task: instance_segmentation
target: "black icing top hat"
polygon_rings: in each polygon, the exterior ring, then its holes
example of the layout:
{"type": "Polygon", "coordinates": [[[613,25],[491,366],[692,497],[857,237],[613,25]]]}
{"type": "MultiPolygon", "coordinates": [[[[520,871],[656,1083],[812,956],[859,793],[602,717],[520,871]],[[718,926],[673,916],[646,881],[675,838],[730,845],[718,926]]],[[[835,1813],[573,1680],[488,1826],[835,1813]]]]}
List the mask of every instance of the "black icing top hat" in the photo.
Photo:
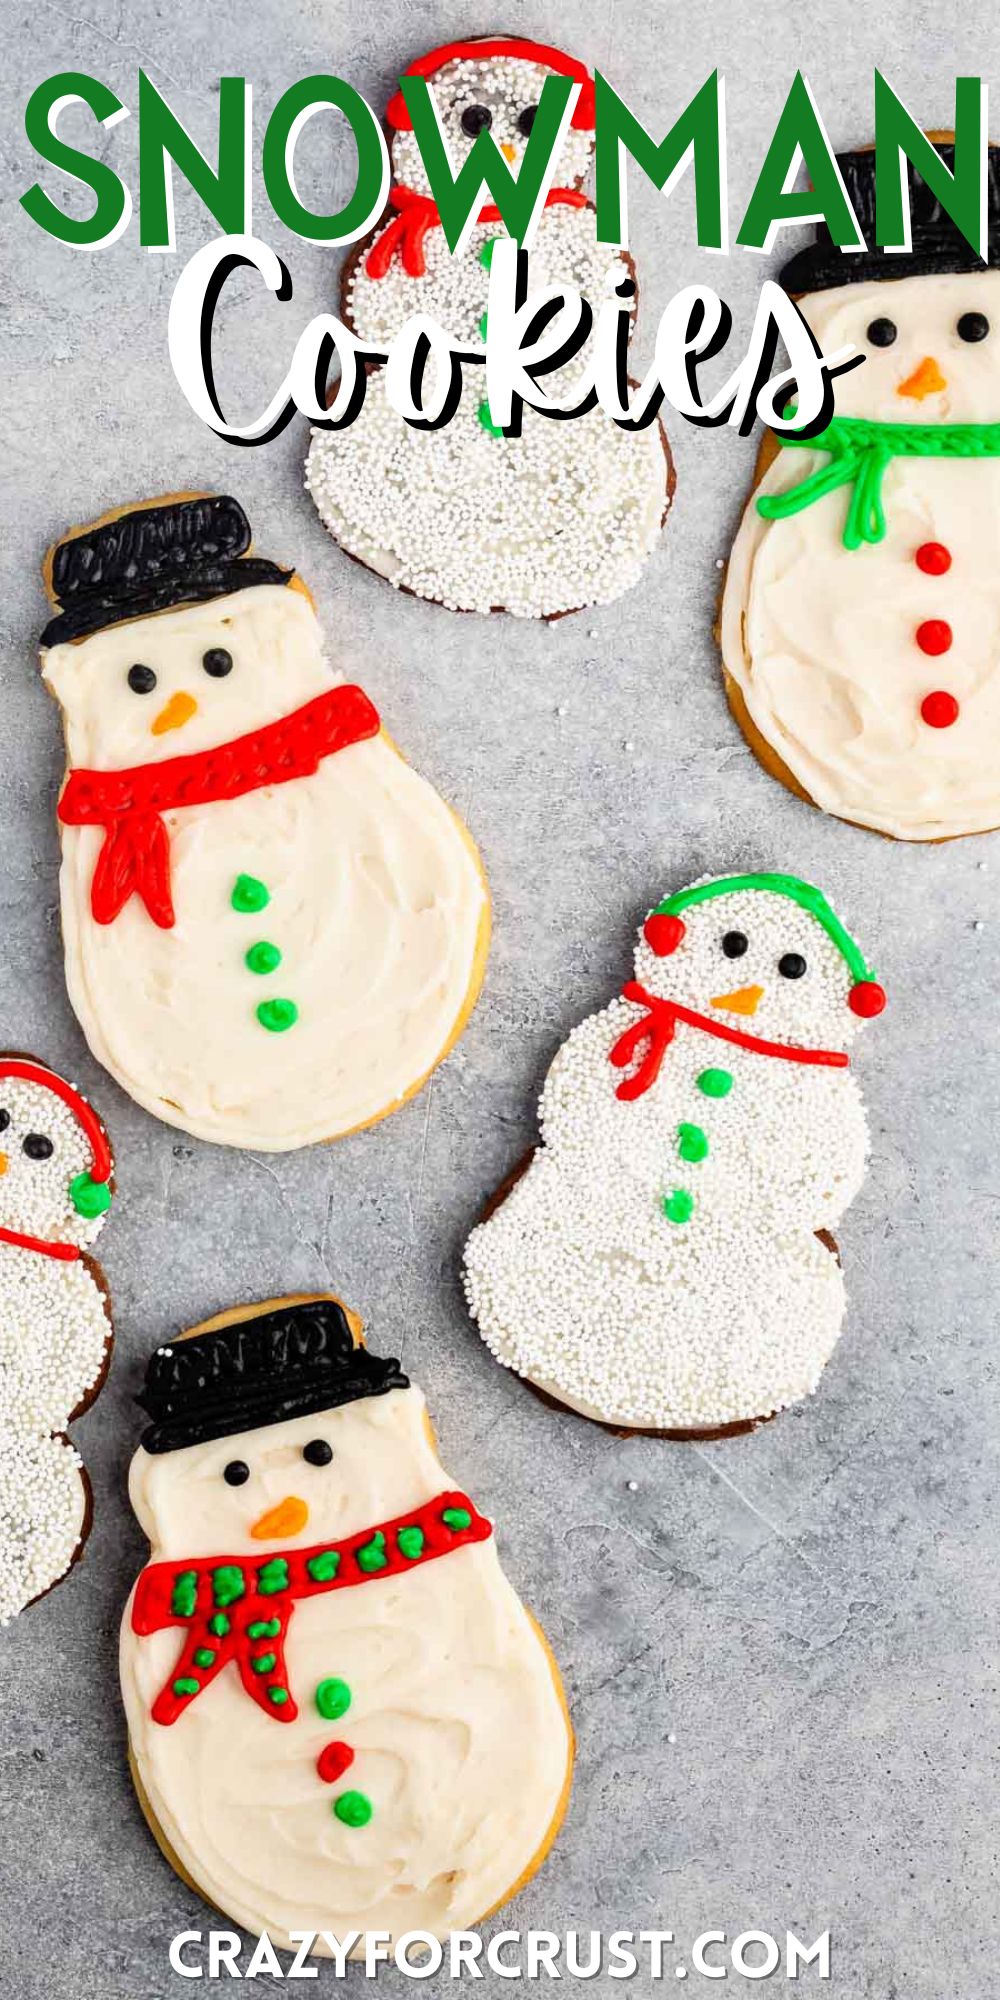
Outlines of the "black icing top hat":
{"type": "MultiPolygon", "coordinates": [[[[911,225],[911,253],[887,252],[877,246],[875,235],[875,152],[871,148],[837,155],[838,165],[868,249],[857,252],[839,250],[825,224],[817,225],[813,243],[793,256],[780,272],[781,285],[794,295],[860,282],[923,275],[974,271],[1000,266],[1000,148],[990,145],[987,155],[987,204],[989,244],[986,264],[974,251],[911,163],[907,163],[911,225]]],[[[939,143],[935,149],[950,172],[954,169],[954,145],[939,143]]]]}
{"type": "Polygon", "coordinates": [[[143,1390],[136,1400],[152,1419],[140,1442],[149,1453],[159,1453],[215,1439],[410,1386],[396,1359],[376,1356],[355,1342],[345,1309],[332,1298],[290,1303],[158,1348],[149,1360],[143,1390]]]}
{"type": "Polygon", "coordinates": [[[288,584],[295,573],[246,553],[251,543],[250,525],[240,503],[228,496],[205,495],[174,499],[114,515],[68,535],[50,550],[44,569],[49,594],[57,611],[42,633],[42,648],[87,636],[104,627],[190,603],[205,601],[254,585],[288,584]]]}

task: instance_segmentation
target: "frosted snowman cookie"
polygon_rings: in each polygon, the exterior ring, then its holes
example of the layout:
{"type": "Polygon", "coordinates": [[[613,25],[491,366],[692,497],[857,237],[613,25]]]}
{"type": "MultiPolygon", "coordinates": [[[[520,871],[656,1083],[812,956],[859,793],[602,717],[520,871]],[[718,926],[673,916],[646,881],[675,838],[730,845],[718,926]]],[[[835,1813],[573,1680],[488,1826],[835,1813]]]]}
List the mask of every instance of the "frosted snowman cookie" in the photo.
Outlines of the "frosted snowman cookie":
{"type": "MultiPolygon", "coordinates": [[[[827,431],[805,445],[768,441],[732,553],[721,612],[721,642],[731,706],[766,768],[824,810],[899,839],[934,840],[1000,825],[1000,276],[997,240],[984,268],[921,181],[913,183],[912,255],[840,254],[823,231],[781,274],[826,353],[852,342],[866,360],[834,382],[836,413],[827,431]]],[[[843,155],[841,169],[867,240],[874,242],[874,152],[843,155]]],[[[991,236],[1000,214],[1000,155],[988,155],[991,236]]],[[[938,148],[951,169],[954,149],[938,148]]]]}
{"type": "Polygon", "coordinates": [[[45,577],[56,610],[42,638],[43,676],[63,710],[69,769],[58,809],[62,837],[61,906],[69,994],[95,1056],[145,1109],[203,1139],[277,1151],[335,1137],[373,1122],[412,1095],[458,1037],[479,992],[489,940],[489,896],[471,836],[441,798],[396,752],[365,692],[329,671],[312,599],[295,574],[248,554],[250,526],[235,499],[201,496],[151,503],[72,532],[50,552],[45,577]]]}
{"type": "Polygon", "coordinates": [[[841,1217],[863,1181],[868,1148],[866,1121],[848,1050],[861,1021],[880,1012],[886,1001],[858,946],[818,890],[790,875],[752,874],[701,881],[662,902],[645,923],[635,954],[635,975],[617,999],[574,1029],[552,1063],[539,1106],[542,1141],[526,1171],[467,1242],[465,1290],[482,1335],[498,1359],[568,1406],[615,1426],[672,1433],[713,1433],[766,1417],[813,1392],[841,1331],[846,1297],[835,1246],[821,1238],[841,1217]]]}
{"type": "Polygon", "coordinates": [[[71,1422],[91,1404],[102,1386],[113,1341],[104,1275],[86,1250],[96,1239],[111,1204],[113,1163],[107,1135],[95,1111],[73,1086],[32,1058],[0,1056],[0,1625],[54,1585],[72,1565],[90,1531],[91,1491],[78,1454],[64,1434],[71,1422]]]}
{"type": "MultiPolygon", "coordinates": [[[[673,471],[665,436],[658,422],[638,434],[621,430],[599,409],[571,422],[558,422],[525,408],[521,437],[505,438],[492,423],[480,368],[468,368],[459,409],[448,425],[435,433],[409,428],[385,400],[383,372],[371,377],[362,415],[344,432],[314,432],[306,481],[326,525],[342,547],[397,586],[455,609],[547,617],[613,599],[636,582],[658,539],[673,488],[673,471]]],[[[556,49],[521,39],[496,37],[444,45],[411,64],[408,72],[431,82],[456,171],[481,131],[489,130],[513,172],[518,170],[546,75],[569,75],[582,85],[551,188],[529,252],[529,288],[571,284],[598,310],[608,294],[606,274],[635,287],[630,259],[597,242],[594,211],[581,189],[593,156],[593,85],[583,64],[556,49]]],[[[388,107],[393,177],[391,215],[346,266],[340,315],[361,339],[383,350],[412,314],[429,315],[456,341],[482,338],[493,242],[504,229],[494,206],[484,208],[460,255],[450,254],[401,92],[388,107]]],[[[566,371],[576,381],[580,359],[566,371]]]]}
{"type": "Polygon", "coordinates": [[[442,1472],[423,1397],[394,1360],[377,1357],[360,1344],[360,1323],[332,1297],[282,1299],[225,1314],[152,1355],[141,1401],[152,1420],[132,1463],[129,1494],[152,1549],[123,1617],[120,1664],[133,1770],[143,1807],[166,1856],[226,1916],[282,1945],[293,1931],[432,1931],[472,1927],[535,1872],[555,1835],[568,1797],[573,1743],[557,1671],[544,1639],[502,1572],[490,1524],[442,1472]]]}

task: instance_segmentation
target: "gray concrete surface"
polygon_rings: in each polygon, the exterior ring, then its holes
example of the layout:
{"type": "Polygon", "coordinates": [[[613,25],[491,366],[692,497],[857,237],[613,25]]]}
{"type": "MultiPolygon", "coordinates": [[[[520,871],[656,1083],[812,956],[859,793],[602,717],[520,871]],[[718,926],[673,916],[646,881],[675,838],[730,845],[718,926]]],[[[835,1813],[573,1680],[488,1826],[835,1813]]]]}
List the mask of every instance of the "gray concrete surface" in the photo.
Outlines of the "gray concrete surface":
{"type": "MultiPolygon", "coordinates": [[[[33,173],[20,119],[30,88],[57,69],[79,67],[107,79],[133,107],[142,63],[204,143],[211,137],[219,69],[254,79],[260,124],[281,88],[316,68],[345,74],[381,107],[404,60],[454,34],[502,28],[545,36],[607,68],[639,111],[662,123],[717,62],[729,78],[731,200],[738,218],[796,62],[806,67],[836,144],[868,139],[875,60],[929,126],[950,123],[954,73],[988,71],[996,23],[980,0],[951,11],[889,0],[874,15],[840,1],[823,8],[507,2],[500,12],[411,0],[370,11],[327,0],[2,0],[6,243],[2,446],[0,1044],[30,1048],[84,1081],[108,1119],[120,1159],[121,1197],[101,1245],[117,1308],[118,1349],[107,1391],[76,1432],[96,1487],[97,1523],[83,1566],[2,1636],[0,1907],[3,2000],[174,2000],[191,1989],[168,1970],[167,1939],[212,1920],[159,1857],[132,1798],[116,1682],[116,1622],[144,1549],[123,1490],[144,1356],[174,1330],[235,1300],[335,1283],[427,1389],[449,1467],[497,1517],[508,1570],[545,1622],[565,1674],[580,1746],[573,1805],[553,1858],[515,1905],[520,1927],[671,1927],[683,1947],[704,1927],[832,1930],[836,2000],[983,2000],[1000,1993],[995,1887],[1000,1386],[996,1361],[998,845],[993,838],[921,850],[885,843],[800,806],[759,771],[726,713],[710,631],[719,574],[751,469],[753,444],[671,423],[679,476],[675,516],[641,586],[612,608],[546,628],[459,618],[398,596],[335,551],[302,489],[303,424],[263,451],[236,452],[210,437],[181,400],[166,359],[166,305],[181,262],[211,231],[194,200],[178,195],[179,257],[141,253],[135,230],[100,256],[79,256],[43,238],[16,206],[33,173]],[[63,993],[52,802],[62,765],[58,719],[38,682],[32,647],[44,612],[36,567],[51,536],[107,506],[167,489],[228,486],[246,502],[263,552],[296,561],[316,591],[332,647],[372,690],[395,737],[470,820],[491,874],[497,929],[484,998],[459,1049],[420,1098],[376,1130],[329,1150],[265,1161],[183,1141],[132,1106],[89,1059],[63,993]],[[842,1229],[850,1324],[817,1398],[750,1439],[700,1448],[620,1441],[547,1408],[494,1365],[465,1315],[456,1276],[460,1244],[485,1195],[532,1140],[537,1088],[560,1038],[626,975],[633,927],[653,898],[695,875],[755,863],[798,871],[828,888],[875,959],[893,1000],[862,1056],[876,1149],[869,1182],[842,1229]]],[[[227,307],[222,388],[257,408],[305,318],[334,298],[338,256],[291,240],[272,220],[258,182],[258,228],[289,257],[297,294],[284,315],[244,294],[227,307]]],[[[701,273],[719,285],[746,329],[763,263],[739,253],[723,265],[692,252],[689,194],[664,205],[637,190],[630,206],[646,329],[673,289],[701,273]]],[[[347,152],[318,120],[301,152],[304,186],[344,185],[347,152]]],[[[107,134],[106,153],[134,172],[135,119],[107,134]]],[[[599,1978],[590,1993],[639,1991],[599,1978]]],[[[383,1973],[385,1994],[414,1990],[383,1973]]]]}

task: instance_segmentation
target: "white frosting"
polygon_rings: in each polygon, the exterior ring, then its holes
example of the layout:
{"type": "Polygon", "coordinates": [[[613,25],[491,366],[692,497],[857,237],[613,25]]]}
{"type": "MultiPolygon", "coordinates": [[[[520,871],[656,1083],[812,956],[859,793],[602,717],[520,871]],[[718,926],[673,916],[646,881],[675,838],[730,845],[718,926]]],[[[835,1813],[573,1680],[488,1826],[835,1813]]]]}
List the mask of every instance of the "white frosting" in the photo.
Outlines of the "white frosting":
{"type": "MultiPolygon", "coordinates": [[[[122,1683],[137,1774],[167,1845],[207,1898],[230,1918],[283,1944],[291,1930],[426,1929],[436,1934],[473,1925],[507,1894],[545,1845],[561,1808],[572,1743],[553,1664],[536,1628],[504,1575],[492,1540],[457,1550],[409,1573],[298,1602],[291,1617],[285,1658],[299,1713],[292,1724],[277,1723],[246,1696],[234,1667],[227,1667],[169,1727],[151,1722],[149,1708],[177,1660],[177,1629],[138,1639],[126,1607],[121,1640],[122,1683]],[[337,1721],[323,1721],[312,1700],[319,1681],[335,1675],[349,1683],[351,1706],[337,1721]],[[356,1754],[344,1778],[329,1786],[316,1773],[317,1754],[331,1740],[345,1741],[356,1754]],[[347,1788],[362,1790],[374,1809],[365,1827],[346,1827],[332,1814],[332,1799],[347,1788]]],[[[156,1560],[216,1553],[266,1555],[269,1545],[248,1535],[260,1513],[290,1494],[306,1501],[310,1516],[291,1547],[342,1538],[427,1502],[451,1484],[432,1445],[422,1393],[414,1388],[155,1457],[140,1450],[133,1461],[129,1490],[156,1560]],[[325,1468],[303,1462],[302,1446],[319,1436],[329,1440],[335,1456],[325,1468]],[[250,1465],[250,1481],[227,1487],[221,1468],[236,1456],[250,1465]]]]}
{"type": "MultiPolygon", "coordinates": [[[[866,1124],[852,1072],[765,1057],[681,1024],[666,1052],[657,1082],[633,1102],[616,1098],[623,1073],[607,1060],[612,1046],[645,1009],[619,998],[574,1030],[551,1066],[539,1108],[543,1142],[525,1175],[466,1246],[465,1284],[471,1309],[496,1358],[568,1404],[601,1419],[639,1429],[709,1428],[769,1414],[813,1392],[841,1330],[845,1293],[838,1263],[814,1232],[834,1227],[862,1182],[867,1152],[866,1124]],[[708,1139],[708,1157],[690,1163],[679,1156],[680,1125],[697,1125],[708,1139]],[[666,1219],[662,1202],[678,1189],[694,1196],[693,1214],[682,1225],[666,1219]],[[732,1091],[716,1099],[699,1090],[696,1079],[709,1068],[730,1072],[732,1091]]],[[[684,911],[685,937],[674,955],[659,960],[640,938],[635,975],[646,989],[768,1041],[846,1051],[859,1023],[846,1004],[852,980],[840,954],[815,919],[782,895],[739,889],[684,911]],[[763,989],[752,1016],[722,1004],[745,986],[763,989]],[[803,977],[783,978],[776,965],[789,952],[807,959],[803,977]],[[726,958],[720,939],[737,930],[749,940],[743,957],[726,958]]]]}
{"type": "MultiPolygon", "coordinates": [[[[460,407],[446,428],[433,433],[410,430],[386,401],[382,374],[371,377],[361,417],[344,433],[314,432],[305,480],[324,521],[339,543],[391,583],[454,609],[546,617],[614,599],[636,582],[659,537],[668,502],[665,440],[658,422],[642,433],[624,433],[600,409],[566,424],[524,410],[521,438],[493,437],[478,420],[485,393],[484,371],[468,369],[460,407]]],[[[409,277],[397,252],[386,276],[373,280],[365,271],[368,245],[352,269],[346,292],[346,317],[362,339],[383,348],[416,311],[433,317],[456,342],[479,339],[490,279],[479,254],[502,230],[502,224],[475,225],[463,254],[452,257],[442,228],[431,229],[424,239],[425,277],[409,277]]],[[[538,99],[545,68],[515,58],[454,61],[432,79],[456,165],[473,143],[461,128],[461,114],[471,103],[490,109],[494,139],[515,149],[511,172],[518,171],[525,143],[517,123],[521,110],[538,99]]],[[[612,283],[631,275],[625,259],[597,241],[593,210],[554,205],[543,210],[529,255],[529,289],[568,284],[584,294],[597,312],[612,283]]],[[[555,174],[555,187],[578,187],[589,166],[594,134],[569,127],[555,174]]],[[[425,193],[429,189],[412,133],[399,133],[392,143],[396,182],[425,193]]],[[[582,368],[579,358],[558,375],[576,381],[582,368]]]]}
{"type": "MultiPolygon", "coordinates": [[[[112,1336],[105,1298],[92,1270],[82,1259],[62,1260],[0,1241],[0,1625],[8,1621],[65,1574],[78,1548],[87,1512],[87,1487],[78,1455],[62,1436],[73,1414],[88,1401],[101,1375],[112,1336]]],[[[85,1219],[76,1213],[69,1196],[70,1181],[93,1165],[90,1143],[70,1108],[44,1085],[23,1079],[0,1078],[0,1112],[7,1114],[0,1136],[0,1227],[54,1242],[84,1244],[94,1240],[106,1216],[85,1219]],[[33,1158],[23,1150],[27,1138],[48,1139],[53,1149],[47,1158],[33,1158]]]]}
{"type": "MultiPolygon", "coordinates": [[[[826,453],[783,447],[748,503],[733,549],[722,608],[723,659],[758,729],[812,799],[826,811],[903,839],[934,839],[995,828],[1000,819],[1000,459],[910,458],[894,459],[882,482],[887,531],[883,542],[847,552],[841,539],[850,490],[843,488],[779,523],[762,519],[757,499],[795,485],[828,461],[826,453]],[[924,696],[940,689],[956,696],[960,718],[949,728],[929,728],[919,713],[924,696]],[[953,627],[953,647],[943,656],[927,657],[915,642],[916,627],[927,619],[943,619],[953,627]],[[953,557],[947,574],[928,577],[914,563],[918,546],[940,541],[953,557]]],[[[865,364],[835,382],[837,413],[899,424],[1000,422],[1000,271],[991,271],[840,286],[799,301],[825,352],[851,341],[866,351],[865,364]],[[898,393],[926,357],[935,362],[946,387],[919,399],[898,393]],[[992,325],[988,338],[969,344],[956,334],[960,316],[982,311],[992,325]],[[866,328],[878,316],[893,320],[899,335],[886,349],[866,341],[866,328]]]]}
{"type": "MultiPolygon", "coordinates": [[[[326,757],[314,775],[264,787],[238,799],[167,811],[176,927],[159,930],[136,895],[107,927],[91,920],[91,885],[104,834],[98,827],[63,828],[62,917],[69,994],[94,1053],[138,1102],[167,1122],[208,1140],[278,1151],[338,1136],[378,1117],[410,1095],[445,1051],[478,992],[487,935],[489,899],[470,836],[442,800],[381,735],[326,757]],[[271,901],[258,915],[235,913],[230,896],[240,873],[265,882],[271,901]],[[283,1034],[262,1029],[255,1008],[273,996],[294,1000],[299,1020],[283,1034]],[[283,962],[264,977],[247,970],[244,953],[259,939],[278,945],[283,962]]],[[[299,590],[265,586],[104,631],[47,652],[43,671],[64,709],[69,765],[111,770],[204,750],[272,722],[332,688],[315,613],[299,590]],[[179,691],[197,699],[197,711],[180,727],[154,736],[150,725],[179,691]],[[200,667],[203,653],[217,646],[234,654],[231,674],[211,680],[200,667]],[[153,667],[159,679],[152,694],[135,695],[125,677],[135,662],[153,667]]]]}

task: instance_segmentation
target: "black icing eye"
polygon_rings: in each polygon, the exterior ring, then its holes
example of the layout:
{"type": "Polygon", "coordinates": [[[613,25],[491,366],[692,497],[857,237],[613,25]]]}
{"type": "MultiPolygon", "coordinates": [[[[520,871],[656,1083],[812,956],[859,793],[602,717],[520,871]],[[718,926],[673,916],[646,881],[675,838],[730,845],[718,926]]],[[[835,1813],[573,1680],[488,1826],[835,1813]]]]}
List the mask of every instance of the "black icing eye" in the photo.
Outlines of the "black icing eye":
{"type": "Polygon", "coordinates": [[[22,1143],[22,1149],[26,1156],[33,1160],[40,1161],[51,1157],[54,1150],[53,1142],[47,1136],[37,1133],[28,1133],[22,1143]]]}
{"type": "Polygon", "coordinates": [[[866,337],[870,344],[878,348],[887,348],[895,342],[898,330],[896,325],[889,317],[877,317],[870,322],[867,328],[866,337]]]}
{"type": "Polygon", "coordinates": [[[745,934],[737,930],[726,932],[721,941],[721,948],[726,958],[735,959],[743,956],[748,948],[748,940],[745,934]]]}
{"type": "Polygon", "coordinates": [[[537,104],[532,104],[522,109],[517,120],[518,130],[526,137],[530,135],[536,116],[538,108],[537,104]]]}
{"type": "Polygon", "coordinates": [[[308,1442],[303,1448],[302,1456],[305,1461],[314,1466],[321,1467],[328,1465],[333,1457],[333,1450],[327,1439],[318,1438],[308,1442]]]}
{"type": "Polygon", "coordinates": [[[492,114],[488,108],[479,104],[471,104],[464,109],[461,118],[461,126],[466,135],[473,138],[481,131],[489,129],[492,124],[492,114]]]}
{"type": "Polygon", "coordinates": [[[800,953],[790,952],[783,955],[778,962],[778,971],[781,976],[788,979],[798,979],[805,975],[807,968],[807,961],[800,953]]]}
{"type": "Polygon", "coordinates": [[[224,648],[216,647],[208,650],[204,653],[202,660],[203,669],[211,678],[223,678],[231,672],[234,664],[232,654],[224,648]]]}
{"type": "Polygon", "coordinates": [[[6,1131],[9,1126],[11,1121],[9,1112],[5,1109],[0,1109],[0,1132],[6,1131]]]}
{"type": "Polygon", "coordinates": [[[961,315],[956,324],[956,330],[960,339],[969,343],[976,343],[986,338],[990,331],[990,321],[982,312],[971,311],[961,315]]]}
{"type": "Polygon", "coordinates": [[[250,1474],[249,1466],[243,1461],[237,1459],[227,1463],[223,1471],[223,1477],[227,1484],[234,1486],[240,1486],[248,1481],[250,1474]]]}
{"type": "Polygon", "coordinates": [[[157,685],[157,676],[155,671],[147,665],[138,663],[131,666],[128,672],[127,681],[130,688],[133,692],[142,695],[151,693],[157,685]]]}

